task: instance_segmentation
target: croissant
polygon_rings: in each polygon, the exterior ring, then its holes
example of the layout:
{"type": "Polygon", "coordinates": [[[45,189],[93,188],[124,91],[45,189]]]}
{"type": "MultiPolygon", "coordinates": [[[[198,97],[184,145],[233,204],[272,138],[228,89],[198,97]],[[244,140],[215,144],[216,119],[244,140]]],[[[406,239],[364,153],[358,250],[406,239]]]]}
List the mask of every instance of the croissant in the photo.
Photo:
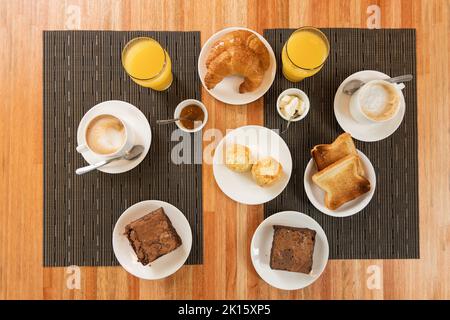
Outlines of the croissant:
{"type": "Polygon", "coordinates": [[[205,84],[208,89],[212,89],[227,76],[237,74],[243,76],[244,80],[239,87],[239,93],[251,92],[258,88],[263,79],[265,71],[270,67],[270,58],[269,53],[266,47],[256,35],[251,32],[244,30],[238,30],[227,34],[214,44],[210,52],[206,61],[207,73],[204,80],[205,84]]]}

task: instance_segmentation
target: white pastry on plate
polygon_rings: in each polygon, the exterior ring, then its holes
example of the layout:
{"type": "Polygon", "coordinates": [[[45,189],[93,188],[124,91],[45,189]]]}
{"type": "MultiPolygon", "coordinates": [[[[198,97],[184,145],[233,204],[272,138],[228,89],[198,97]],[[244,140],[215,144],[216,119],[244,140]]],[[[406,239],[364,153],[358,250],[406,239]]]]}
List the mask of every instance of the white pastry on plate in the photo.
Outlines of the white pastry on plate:
{"type": "Polygon", "coordinates": [[[282,174],[283,170],[282,165],[278,161],[273,158],[269,156],[259,160],[253,165],[252,170],[252,175],[257,184],[261,186],[268,186],[272,184],[280,178],[282,174]]]}
{"type": "Polygon", "coordinates": [[[252,167],[251,154],[250,149],[246,146],[238,144],[232,144],[226,147],[225,163],[228,168],[234,171],[239,172],[245,172],[250,171],[252,167]]]}

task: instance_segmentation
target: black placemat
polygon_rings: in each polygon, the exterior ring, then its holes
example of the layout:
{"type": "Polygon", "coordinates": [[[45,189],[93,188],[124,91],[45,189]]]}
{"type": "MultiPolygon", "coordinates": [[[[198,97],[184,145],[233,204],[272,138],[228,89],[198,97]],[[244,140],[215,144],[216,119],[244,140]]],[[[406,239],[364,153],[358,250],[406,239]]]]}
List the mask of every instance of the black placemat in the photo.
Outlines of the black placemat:
{"type": "Polygon", "coordinates": [[[193,242],[187,264],[201,264],[203,259],[202,246],[202,177],[201,164],[175,164],[170,160],[173,147],[182,141],[191,148],[191,153],[184,157],[198,160],[202,150],[201,137],[184,134],[182,139],[172,136],[174,126],[156,126],[155,120],[172,118],[174,109],[179,102],[188,98],[200,99],[201,89],[196,67],[200,48],[200,32],[160,32],[68,31],[48,31],[43,34],[44,46],[44,266],[80,265],[101,266],[118,265],[112,249],[112,231],[116,221],[125,209],[140,201],[151,199],[167,201],[179,208],[186,216],[192,228],[193,242]],[[93,106],[105,100],[122,100],[132,103],[145,114],[152,128],[152,143],[149,153],[139,166],[128,172],[120,174],[109,174],[94,172],[78,177],[74,172],[76,168],[87,165],[82,156],[75,151],[77,127],[82,117],[93,106]],[[167,50],[172,60],[174,82],[168,91],[158,92],[136,85],[125,73],[121,64],[121,51],[127,41],[138,36],[149,36],[158,40],[167,50]]]}
{"type": "Polygon", "coordinates": [[[264,117],[265,126],[272,128],[284,128],[286,124],[278,115],[276,109],[276,99],[281,92],[290,87],[298,87],[307,93],[310,99],[311,107],[306,119],[292,125],[288,132],[282,135],[291,150],[294,165],[290,183],[284,192],[277,198],[265,205],[265,216],[284,210],[294,210],[306,213],[315,219],[325,229],[330,245],[330,259],[368,259],[419,258],[418,166],[417,161],[417,118],[416,81],[408,82],[404,91],[406,103],[406,113],[402,124],[394,134],[382,141],[367,143],[356,141],[357,148],[364,152],[370,159],[375,169],[377,177],[377,185],[372,201],[362,212],[348,218],[334,218],[321,213],[309,202],[303,187],[304,170],[311,157],[310,150],[314,145],[322,143],[331,143],[342,131],[334,116],[333,105],[335,93],[341,82],[352,73],[362,70],[377,70],[393,76],[411,73],[416,77],[415,29],[386,29],[378,30],[333,28],[321,29],[327,36],[330,42],[331,49],[328,61],[319,73],[298,83],[291,83],[284,78],[281,71],[281,51],[285,42],[294,30],[282,29],[265,30],[264,35],[271,45],[278,60],[278,71],[273,85],[265,96],[264,103],[265,108],[264,117]]]}

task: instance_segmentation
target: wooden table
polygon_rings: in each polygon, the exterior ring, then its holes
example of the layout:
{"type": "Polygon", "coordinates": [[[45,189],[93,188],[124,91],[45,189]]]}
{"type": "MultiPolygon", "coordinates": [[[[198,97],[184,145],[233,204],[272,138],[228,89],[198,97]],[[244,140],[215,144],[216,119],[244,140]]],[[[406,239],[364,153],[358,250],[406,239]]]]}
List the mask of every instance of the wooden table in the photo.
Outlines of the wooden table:
{"type": "MultiPolygon", "coordinates": [[[[256,1],[148,1],[16,0],[0,0],[0,41],[2,48],[0,52],[0,111],[0,299],[26,298],[39,299],[184,299],[341,299],[450,298],[450,149],[450,64],[449,60],[450,0],[428,0],[256,1]],[[417,28],[417,40],[419,196],[420,206],[420,260],[331,260],[319,281],[304,290],[287,292],[271,288],[258,277],[251,263],[249,248],[252,234],[263,218],[262,206],[240,205],[227,198],[215,184],[211,166],[203,165],[204,223],[204,265],[185,266],[173,276],[161,281],[142,281],[128,274],[121,267],[81,267],[81,289],[69,290],[66,285],[68,275],[64,268],[43,268],[43,179],[42,30],[75,28],[100,30],[200,30],[202,43],[217,30],[230,26],[245,26],[262,33],[264,28],[295,27],[306,25],[322,27],[367,27],[367,6],[377,4],[381,9],[381,27],[386,28],[417,28]],[[369,290],[366,283],[371,271],[370,265],[378,266],[382,272],[382,288],[369,290]]],[[[227,129],[249,124],[263,124],[262,99],[243,108],[226,107],[203,91],[203,100],[209,110],[210,118],[207,128],[227,129]]]]}

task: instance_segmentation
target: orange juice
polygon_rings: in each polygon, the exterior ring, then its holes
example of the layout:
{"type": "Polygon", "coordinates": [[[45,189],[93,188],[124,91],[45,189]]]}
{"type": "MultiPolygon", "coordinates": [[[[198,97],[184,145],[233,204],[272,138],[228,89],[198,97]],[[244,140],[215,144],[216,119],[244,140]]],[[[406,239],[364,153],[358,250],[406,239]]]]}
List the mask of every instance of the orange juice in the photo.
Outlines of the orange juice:
{"type": "Polygon", "coordinates": [[[139,85],[160,91],[167,89],[171,85],[173,78],[171,70],[171,61],[169,55],[161,46],[158,42],[153,39],[145,37],[140,37],[134,39],[127,43],[122,52],[122,63],[129,76],[139,85]]]}
{"type": "Polygon", "coordinates": [[[289,81],[296,82],[300,81],[305,78],[313,75],[320,70],[328,57],[329,49],[329,44],[327,38],[320,30],[310,27],[305,27],[297,30],[292,34],[282,49],[282,54],[283,74],[289,81]]]}

